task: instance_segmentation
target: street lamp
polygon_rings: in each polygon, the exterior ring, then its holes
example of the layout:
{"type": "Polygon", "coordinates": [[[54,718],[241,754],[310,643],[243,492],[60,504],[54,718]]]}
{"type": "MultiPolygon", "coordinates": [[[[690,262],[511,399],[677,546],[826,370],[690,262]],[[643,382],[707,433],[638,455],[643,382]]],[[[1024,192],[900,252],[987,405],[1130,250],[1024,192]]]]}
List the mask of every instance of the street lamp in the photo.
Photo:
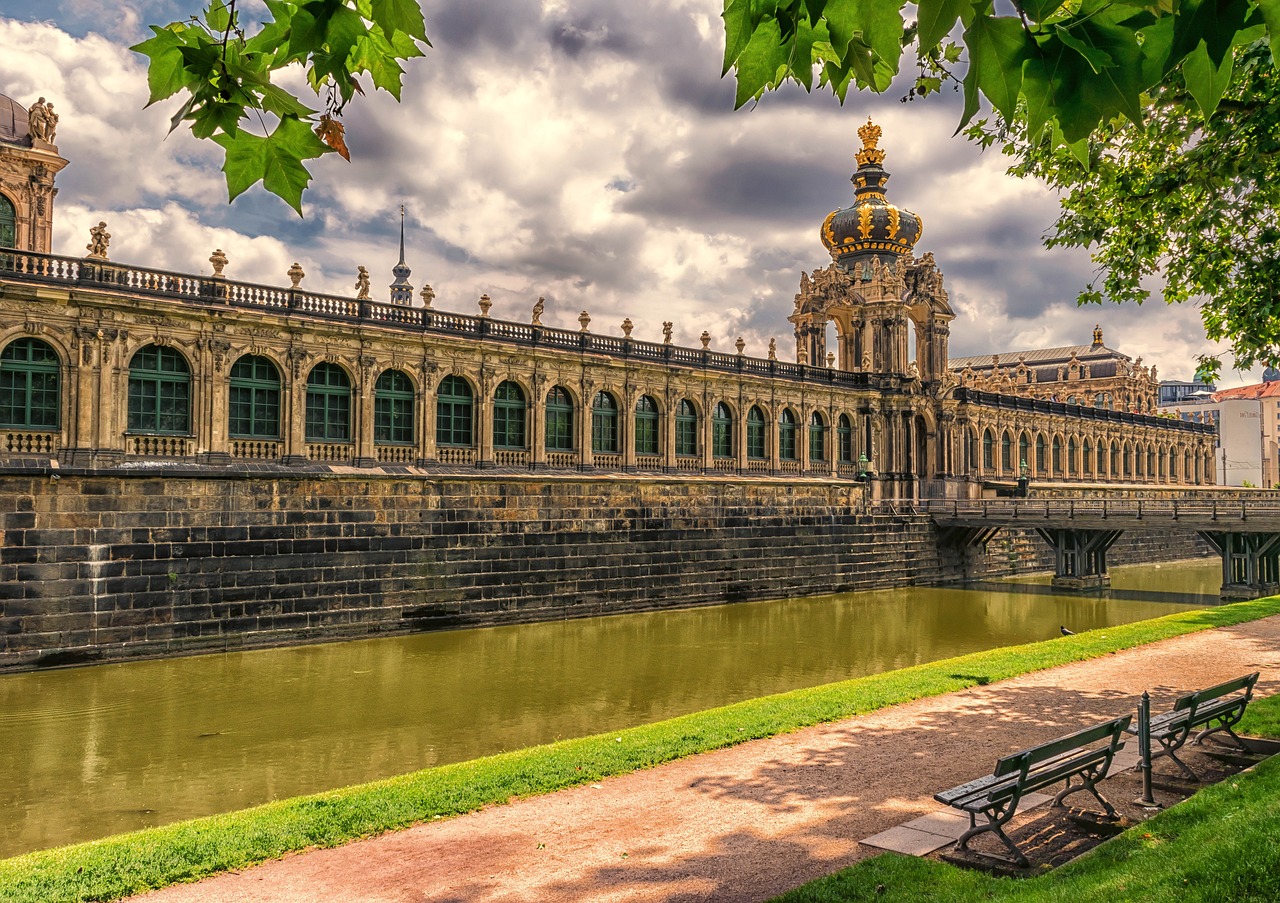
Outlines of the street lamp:
{"type": "Polygon", "coordinates": [[[859,464],[858,479],[865,481],[867,477],[869,461],[865,453],[859,455],[859,464]]]}

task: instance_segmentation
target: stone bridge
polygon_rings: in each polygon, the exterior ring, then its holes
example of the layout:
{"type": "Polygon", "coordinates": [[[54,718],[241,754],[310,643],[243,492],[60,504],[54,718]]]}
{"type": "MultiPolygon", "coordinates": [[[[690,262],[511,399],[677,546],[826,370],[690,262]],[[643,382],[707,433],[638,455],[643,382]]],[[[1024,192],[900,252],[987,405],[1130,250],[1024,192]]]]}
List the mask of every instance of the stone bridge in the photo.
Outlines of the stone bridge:
{"type": "Polygon", "coordinates": [[[1035,530],[1055,552],[1056,566],[1053,585],[1070,589],[1094,588],[1109,585],[1105,553],[1126,528],[1153,531],[1195,531],[1218,551],[1223,561],[1222,599],[1230,601],[1280,593],[1280,493],[1249,493],[1215,490],[1183,490],[1172,496],[1118,492],[1110,487],[1042,497],[961,499],[925,499],[914,504],[931,517],[941,530],[942,542],[962,546],[986,543],[1004,526],[1035,530]]]}

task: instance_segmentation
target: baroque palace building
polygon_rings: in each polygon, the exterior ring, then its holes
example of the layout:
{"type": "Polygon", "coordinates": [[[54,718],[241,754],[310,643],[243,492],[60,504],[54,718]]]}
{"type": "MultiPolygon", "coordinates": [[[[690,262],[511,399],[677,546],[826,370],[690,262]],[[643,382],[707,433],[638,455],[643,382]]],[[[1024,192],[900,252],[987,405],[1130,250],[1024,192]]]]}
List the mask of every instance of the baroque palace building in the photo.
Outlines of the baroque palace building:
{"type": "Polygon", "coordinates": [[[363,267],[354,298],[319,294],[304,289],[302,267],[290,268],[288,288],[242,283],[223,274],[231,263],[220,249],[211,255],[212,275],[179,274],[111,261],[105,222],[93,229],[87,257],[56,256],[50,247],[55,175],[67,162],[57,154],[50,106],[30,110],[0,95],[0,449],[10,464],[79,467],[201,465],[262,470],[349,467],[408,473],[480,468],[783,475],[870,480],[884,496],[909,497],[949,479],[955,488],[1027,476],[1037,480],[1188,484],[1212,483],[1212,429],[1149,415],[1148,371],[1095,344],[985,363],[948,361],[947,345],[954,314],[932,253],[914,257],[922,220],[887,201],[879,127],[862,126],[853,204],[829,214],[820,230],[831,264],[802,276],[794,310],[795,362],[733,354],[675,345],[633,339],[629,319],[618,336],[592,332],[586,311],[576,332],[541,325],[541,300],[528,324],[493,319],[482,295],[479,317],[436,310],[429,285],[415,302],[402,247],[389,304],[371,300],[363,267]],[[836,347],[827,349],[827,323],[835,322],[836,347]]]}

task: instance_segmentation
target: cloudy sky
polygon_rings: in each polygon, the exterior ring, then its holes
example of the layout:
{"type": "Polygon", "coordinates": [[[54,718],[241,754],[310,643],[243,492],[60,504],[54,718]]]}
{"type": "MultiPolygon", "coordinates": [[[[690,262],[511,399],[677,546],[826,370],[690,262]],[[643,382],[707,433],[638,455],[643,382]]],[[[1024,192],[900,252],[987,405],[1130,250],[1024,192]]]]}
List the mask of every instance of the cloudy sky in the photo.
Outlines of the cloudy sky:
{"type": "MultiPolygon", "coordinates": [[[[787,88],[735,113],[733,79],[718,76],[723,49],[719,0],[660,0],[636,5],[604,0],[449,0],[424,4],[432,50],[408,65],[402,104],[380,92],[355,101],[344,116],[352,163],[331,154],[314,165],[303,218],[256,187],[228,207],[219,149],[181,132],[165,137],[174,102],[146,110],[145,61],[128,50],[154,24],[195,13],[199,0],[0,0],[0,92],[28,105],[43,94],[60,114],[57,147],[71,163],[60,175],[54,252],[81,255],[92,223],[109,222],[112,259],[188,272],[210,272],[209,253],[224,248],[232,278],[284,285],[290,262],[301,262],[309,289],[351,294],[357,264],[369,267],[375,286],[388,284],[396,258],[400,203],[407,208],[406,254],[415,287],[430,281],[440,309],[474,313],[481,292],[493,296],[493,316],[524,321],[538,295],[547,297],[546,323],[576,328],[579,310],[590,311],[593,331],[617,333],[623,317],[633,318],[636,337],[660,341],[662,320],[674,320],[676,341],[691,345],[705,328],[722,351],[742,334],[749,353],[762,356],[770,336],[793,349],[788,322],[800,273],[829,263],[817,231],[827,212],[851,203],[856,129],[870,115],[884,127],[890,200],[921,215],[925,229],[916,253],[934,251],[959,316],[952,328],[952,356],[1085,343],[1099,321],[1110,346],[1159,365],[1161,377],[1190,378],[1196,354],[1210,350],[1195,309],[1148,305],[1077,308],[1073,297],[1093,273],[1087,252],[1042,249],[1041,236],[1055,218],[1056,201],[1041,185],[1007,177],[1004,158],[952,137],[959,111],[954,96],[904,103],[897,87],[882,96],[852,94],[843,108],[831,95],[787,88]]],[[[1252,375],[1227,372],[1223,386],[1249,381],[1252,375]]]]}

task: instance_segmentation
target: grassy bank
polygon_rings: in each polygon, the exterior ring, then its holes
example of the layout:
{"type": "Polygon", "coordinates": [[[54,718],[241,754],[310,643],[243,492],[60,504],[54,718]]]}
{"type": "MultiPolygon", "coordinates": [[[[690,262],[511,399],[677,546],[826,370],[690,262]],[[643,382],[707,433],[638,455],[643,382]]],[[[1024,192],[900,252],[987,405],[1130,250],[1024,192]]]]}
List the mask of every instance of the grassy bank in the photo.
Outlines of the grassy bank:
{"type": "MultiPolygon", "coordinates": [[[[926,900],[959,903],[1016,900],[1020,903],[1114,903],[1118,901],[1204,901],[1208,903],[1274,903],[1280,899],[1280,756],[1276,756],[1249,772],[1202,790],[1189,799],[1113,839],[1070,864],[1034,879],[1001,879],[934,861],[887,853],[780,896],[774,903],[849,903],[874,900],[878,903],[919,903],[926,900]]],[[[1254,701],[1240,730],[1251,735],[1280,738],[1280,695],[1254,701]]]]}
{"type": "Polygon", "coordinates": [[[430,769],[405,776],[17,857],[0,862],[0,899],[20,903],[110,899],[257,863],[295,850],[327,846],[437,818],[448,817],[516,797],[540,794],[759,738],[1042,669],[1217,626],[1224,626],[1280,613],[1280,596],[1147,621],[1053,640],[985,652],[835,684],[762,698],[640,727],[430,769]]]}

